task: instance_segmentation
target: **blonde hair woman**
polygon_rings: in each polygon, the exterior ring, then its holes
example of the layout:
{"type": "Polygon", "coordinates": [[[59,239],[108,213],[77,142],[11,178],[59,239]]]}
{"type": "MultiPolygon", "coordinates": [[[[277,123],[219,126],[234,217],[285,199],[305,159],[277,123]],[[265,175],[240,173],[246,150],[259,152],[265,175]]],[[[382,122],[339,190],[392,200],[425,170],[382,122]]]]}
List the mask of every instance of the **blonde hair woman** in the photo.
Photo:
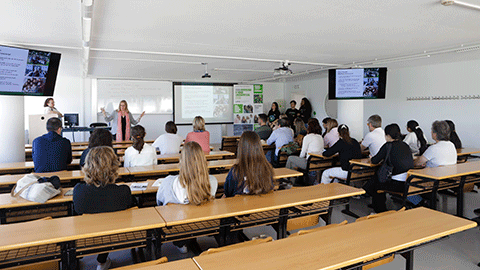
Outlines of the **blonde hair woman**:
{"type": "Polygon", "coordinates": [[[210,136],[209,132],[205,130],[205,120],[200,116],[196,116],[193,121],[193,132],[188,133],[186,139],[185,138],[185,143],[192,141],[196,142],[200,145],[202,149],[206,154],[210,153],[210,136]]]}
{"type": "Polygon", "coordinates": [[[123,99],[119,104],[119,108],[110,114],[108,115],[103,107],[101,109],[102,114],[104,115],[105,121],[112,121],[112,127],[111,131],[114,137],[117,142],[122,141],[129,140],[131,136],[130,129],[132,125],[137,125],[140,121],[143,116],[144,116],[145,112],[142,112],[137,121],[129,111],[127,102],[123,99]]]}
{"type": "Polygon", "coordinates": [[[199,144],[195,142],[189,142],[185,144],[180,156],[180,170],[179,175],[166,177],[162,182],[157,192],[157,205],[164,205],[168,203],[189,204],[199,205],[212,200],[216,192],[218,185],[217,179],[213,176],[209,175],[206,158],[199,144]]]}
{"type": "MultiPolygon", "coordinates": [[[[180,170],[179,175],[175,176],[170,175],[164,179],[158,189],[156,197],[158,205],[165,205],[169,203],[201,205],[214,199],[215,194],[217,190],[218,184],[217,180],[214,176],[209,175],[206,158],[199,144],[195,142],[189,142],[185,144],[180,156],[180,170]]],[[[174,241],[173,243],[178,247],[181,253],[187,253],[186,241],[174,241]]]]}
{"type": "Polygon", "coordinates": [[[339,139],[338,126],[338,122],[334,119],[329,118],[326,122],[326,129],[324,139],[324,146],[325,148],[329,148],[333,146],[339,139]]]}
{"type": "MultiPolygon", "coordinates": [[[[116,185],[115,182],[118,177],[118,169],[120,164],[117,156],[112,148],[107,146],[92,147],[87,155],[85,164],[82,170],[85,175],[84,182],[78,183],[73,190],[73,203],[75,211],[79,214],[88,214],[110,212],[124,210],[130,207],[132,203],[131,198],[131,193],[130,188],[126,185],[116,185]]],[[[104,253],[97,256],[97,260],[99,264],[97,268],[102,269],[108,269],[112,262],[108,258],[108,253],[104,253]]]]}

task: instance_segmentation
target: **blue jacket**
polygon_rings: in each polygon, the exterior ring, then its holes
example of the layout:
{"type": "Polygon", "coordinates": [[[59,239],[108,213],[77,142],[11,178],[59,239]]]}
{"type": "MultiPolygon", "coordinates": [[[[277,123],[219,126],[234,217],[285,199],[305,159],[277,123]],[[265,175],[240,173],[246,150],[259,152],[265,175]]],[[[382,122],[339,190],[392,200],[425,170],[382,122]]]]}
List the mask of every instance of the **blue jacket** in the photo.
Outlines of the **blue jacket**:
{"type": "Polygon", "coordinates": [[[33,140],[32,149],[32,155],[34,163],[34,171],[38,173],[43,172],[52,172],[66,170],[68,164],[72,163],[72,150],[70,141],[68,139],[64,138],[53,131],[49,132],[33,140]]]}

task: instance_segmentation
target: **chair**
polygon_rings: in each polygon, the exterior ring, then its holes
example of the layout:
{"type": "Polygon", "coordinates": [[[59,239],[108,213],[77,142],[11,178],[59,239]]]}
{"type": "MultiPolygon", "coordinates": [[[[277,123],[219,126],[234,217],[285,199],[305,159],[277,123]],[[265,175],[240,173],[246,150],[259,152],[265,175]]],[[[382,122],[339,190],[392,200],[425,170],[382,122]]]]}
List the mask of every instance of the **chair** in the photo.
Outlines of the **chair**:
{"type": "Polygon", "coordinates": [[[336,227],[344,225],[348,223],[347,219],[342,222],[337,224],[332,224],[316,228],[308,230],[301,230],[295,233],[290,235],[289,237],[293,237],[306,234],[320,231],[334,227],[336,227]]]}
{"type": "Polygon", "coordinates": [[[167,257],[163,257],[161,258],[156,260],[150,261],[145,262],[131,265],[123,267],[117,268],[114,269],[123,270],[133,270],[139,268],[145,267],[158,265],[163,263],[167,263],[168,262],[168,258],[167,257]]]}
{"type": "Polygon", "coordinates": [[[356,219],[356,222],[358,222],[371,219],[376,218],[387,215],[399,212],[403,212],[407,208],[403,207],[402,208],[396,211],[397,210],[392,210],[376,214],[360,217],[356,219]]]}
{"type": "MultiPolygon", "coordinates": [[[[89,127],[92,128],[103,127],[107,127],[108,125],[107,123],[99,122],[93,122],[95,123],[91,123],[89,127]]],[[[90,131],[90,133],[91,135],[93,131],[90,131]]]]}
{"type": "Polygon", "coordinates": [[[256,245],[273,241],[273,237],[266,237],[268,238],[261,239],[257,239],[240,243],[222,247],[218,248],[211,248],[201,253],[200,256],[216,253],[239,248],[252,246],[256,245]]]}

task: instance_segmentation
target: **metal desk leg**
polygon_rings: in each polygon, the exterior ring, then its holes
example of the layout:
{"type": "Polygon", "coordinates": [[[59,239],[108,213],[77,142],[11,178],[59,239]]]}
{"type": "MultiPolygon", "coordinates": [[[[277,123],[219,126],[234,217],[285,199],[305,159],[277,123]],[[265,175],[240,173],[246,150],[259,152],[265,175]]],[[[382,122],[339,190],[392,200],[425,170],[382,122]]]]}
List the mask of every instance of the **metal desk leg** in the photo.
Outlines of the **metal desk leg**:
{"type": "Polygon", "coordinates": [[[288,209],[280,209],[279,216],[280,214],[279,220],[277,236],[277,239],[281,239],[286,238],[287,234],[287,228],[288,216],[287,218],[288,213],[288,209]]]}
{"type": "Polygon", "coordinates": [[[439,181],[434,181],[434,185],[431,196],[431,201],[430,203],[431,209],[436,210],[437,208],[437,195],[438,191],[439,181]]]}
{"type": "Polygon", "coordinates": [[[464,187],[466,179],[466,176],[462,176],[461,179],[460,184],[458,188],[459,189],[457,193],[457,216],[462,217],[463,217],[464,203],[464,187]]]}
{"type": "Polygon", "coordinates": [[[406,270],[413,270],[414,260],[413,262],[414,256],[414,251],[413,249],[409,251],[402,254],[401,254],[406,260],[406,270]]]}

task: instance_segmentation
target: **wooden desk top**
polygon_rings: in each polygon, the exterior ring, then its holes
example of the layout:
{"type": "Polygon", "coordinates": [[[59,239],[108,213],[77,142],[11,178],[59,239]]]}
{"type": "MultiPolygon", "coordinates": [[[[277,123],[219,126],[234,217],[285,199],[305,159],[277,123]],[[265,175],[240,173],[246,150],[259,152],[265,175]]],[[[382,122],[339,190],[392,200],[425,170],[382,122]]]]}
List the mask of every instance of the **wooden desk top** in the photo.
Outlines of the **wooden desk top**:
{"type": "MultiPolygon", "coordinates": [[[[6,193],[4,194],[0,194],[0,209],[2,209],[20,207],[38,205],[42,203],[35,202],[26,200],[20,197],[14,198],[16,197],[11,197],[10,193],[6,193]]],[[[64,196],[65,193],[74,188],[63,188],[61,194],[60,194],[53,198],[47,201],[46,204],[69,202],[73,200],[73,196],[64,196]]]]}
{"type": "MultiPolygon", "coordinates": [[[[302,174],[304,173],[298,172],[298,171],[286,168],[274,168],[274,180],[277,180],[282,178],[297,177],[304,175],[302,174]]],[[[219,186],[223,186],[227,177],[228,173],[225,173],[221,174],[216,174],[214,175],[217,179],[219,186]]]]}
{"type": "Polygon", "coordinates": [[[375,167],[380,165],[378,164],[372,164],[370,158],[364,158],[360,159],[354,159],[350,160],[350,164],[353,164],[358,165],[364,167],[375,167]]]}
{"type": "Polygon", "coordinates": [[[247,269],[251,270],[262,269],[299,269],[337,269],[376,258],[407,248],[475,227],[476,223],[465,219],[424,208],[413,209],[359,222],[352,223],[304,235],[279,240],[254,246],[246,247],[193,258],[203,270],[230,269],[247,269]]]}
{"type": "Polygon", "coordinates": [[[49,220],[43,220],[13,224],[0,225],[0,234],[3,238],[0,242],[0,251],[8,250],[75,240],[120,233],[124,233],[157,228],[164,227],[165,223],[155,210],[154,208],[142,208],[116,212],[60,218],[49,220]]]}
{"type": "MultiPolygon", "coordinates": [[[[148,175],[162,174],[166,174],[170,172],[178,172],[180,167],[178,163],[172,163],[170,164],[165,164],[145,166],[132,167],[124,168],[129,170],[131,175],[137,176],[148,175]]],[[[232,167],[236,160],[234,159],[228,159],[226,160],[219,160],[207,161],[207,165],[209,169],[216,168],[227,168],[227,169],[232,167]]]]}
{"type": "MultiPolygon", "coordinates": [[[[26,162],[22,162],[4,163],[0,163],[0,174],[4,174],[16,172],[23,172],[27,171],[32,170],[34,169],[34,165],[33,161],[28,161],[26,162]]],[[[71,164],[68,165],[69,168],[76,167],[80,166],[79,165],[80,161],[79,159],[73,159],[71,164]]]]}
{"type": "Polygon", "coordinates": [[[322,155],[324,153],[316,152],[311,152],[313,153],[308,153],[308,155],[316,157],[323,159],[331,159],[336,156],[338,156],[338,154],[332,155],[334,156],[326,157],[322,155]]]}
{"type": "Polygon", "coordinates": [[[201,270],[196,264],[192,258],[187,258],[189,259],[184,259],[165,263],[157,265],[142,267],[135,268],[135,269],[142,270],[152,269],[155,270],[201,270]]]}
{"type": "Polygon", "coordinates": [[[457,156],[462,156],[467,155],[476,154],[480,153],[480,149],[476,148],[463,148],[461,149],[457,149],[457,156]]]}
{"type": "Polygon", "coordinates": [[[230,198],[218,199],[201,206],[172,204],[165,206],[159,206],[155,207],[167,224],[169,226],[194,222],[228,217],[272,210],[316,202],[327,201],[335,199],[344,198],[364,194],[364,190],[336,183],[325,185],[320,185],[272,192],[268,194],[252,196],[252,195],[235,196],[230,198]]]}
{"type": "MultiPolygon", "coordinates": [[[[211,151],[210,153],[206,155],[207,160],[212,159],[219,159],[225,157],[232,156],[236,155],[234,153],[227,151],[211,151]]],[[[169,162],[179,162],[180,157],[180,153],[176,154],[172,154],[158,155],[157,156],[158,161],[169,162]]]]}
{"type": "Polygon", "coordinates": [[[432,179],[439,180],[468,175],[473,174],[480,173],[480,161],[468,161],[470,162],[461,163],[453,165],[441,166],[433,168],[413,169],[408,171],[408,174],[411,175],[432,179]]]}

